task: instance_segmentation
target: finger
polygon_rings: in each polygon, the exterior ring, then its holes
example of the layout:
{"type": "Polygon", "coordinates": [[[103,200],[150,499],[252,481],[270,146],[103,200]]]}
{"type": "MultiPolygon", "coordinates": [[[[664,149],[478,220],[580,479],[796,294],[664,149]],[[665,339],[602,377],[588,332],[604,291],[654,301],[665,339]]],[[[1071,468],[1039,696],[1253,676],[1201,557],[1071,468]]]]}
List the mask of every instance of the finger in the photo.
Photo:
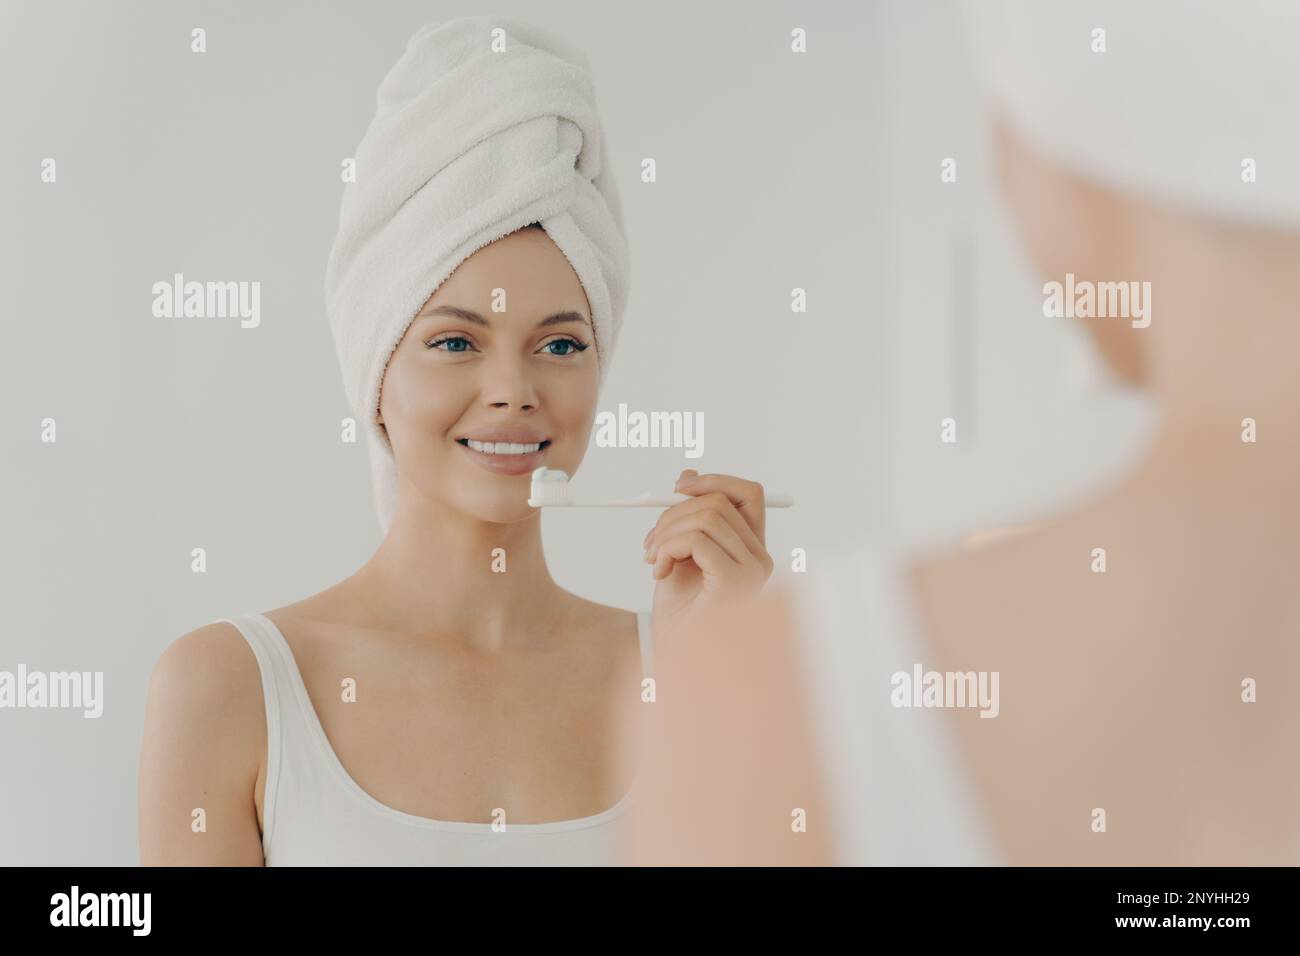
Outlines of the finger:
{"type": "Polygon", "coordinates": [[[676,531],[656,538],[650,554],[650,563],[654,563],[663,542],[697,531],[702,532],[713,540],[738,564],[752,563],[757,562],[757,558],[745,545],[741,538],[722,515],[713,509],[704,509],[678,523],[676,531]]]}
{"type": "Polygon", "coordinates": [[[678,561],[694,560],[707,577],[720,581],[728,580],[734,575],[738,565],[728,552],[708,535],[700,530],[686,532],[664,542],[660,547],[655,564],[653,578],[658,580],[671,574],[674,563],[678,561]]]}
{"type": "Polygon", "coordinates": [[[759,559],[749,549],[736,531],[718,511],[711,508],[697,510],[694,514],[676,521],[673,529],[668,529],[652,543],[651,553],[648,559],[653,564],[661,544],[671,538],[697,531],[705,533],[727,552],[728,556],[738,564],[755,564],[759,559]]]}
{"type": "Polygon", "coordinates": [[[753,556],[761,561],[766,555],[766,549],[754,534],[751,528],[727,497],[719,492],[713,492],[704,496],[679,503],[665,512],[647,537],[645,544],[646,548],[652,550],[657,542],[690,527],[697,527],[692,517],[705,510],[717,512],[730,525],[753,556]]]}
{"type": "Polygon", "coordinates": [[[715,491],[724,493],[749,525],[758,539],[764,542],[765,517],[764,490],[761,484],[734,476],[714,473],[695,476],[689,483],[684,483],[686,476],[679,480],[675,490],[693,497],[715,491]]]}
{"type": "MultiPolygon", "coordinates": [[[[721,488],[713,491],[699,491],[697,496],[676,504],[662,512],[656,524],[646,536],[643,543],[648,548],[652,538],[659,536],[659,532],[667,522],[682,514],[689,513],[695,500],[708,500],[712,498],[723,498],[729,506],[726,510],[735,514],[745,526],[749,534],[742,531],[742,535],[747,541],[751,540],[748,535],[753,535],[751,547],[756,543],[755,554],[765,553],[763,541],[763,529],[765,518],[765,510],[762,503],[762,486],[729,476],[721,475],[712,475],[707,478],[720,478],[732,482],[740,482],[740,486],[751,485],[760,497],[758,507],[752,509],[752,513],[759,515],[759,528],[755,530],[752,520],[738,509],[735,502],[738,497],[743,500],[743,487],[735,494],[730,494],[721,488]]],[[[688,469],[683,471],[681,481],[694,470],[688,469]]],[[[692,484],[690,494],[697,495],[692,484]]]]}

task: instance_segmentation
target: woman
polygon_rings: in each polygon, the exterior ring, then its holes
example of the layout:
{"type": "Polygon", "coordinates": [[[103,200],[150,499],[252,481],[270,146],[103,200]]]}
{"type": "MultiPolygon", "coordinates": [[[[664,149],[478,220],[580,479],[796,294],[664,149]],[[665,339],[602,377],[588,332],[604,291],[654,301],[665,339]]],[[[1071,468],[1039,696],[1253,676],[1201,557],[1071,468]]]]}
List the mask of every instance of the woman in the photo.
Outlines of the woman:
{"type": "Polygon", "coordinates": [[[1300,504],[1300,385],[1295,356],[1300,353],[1300,135],[1278,117],[1295,115],[1300,11],[1282,4],[1189,5],[1153,3],[1025,6],[998,22],[999,3],[979,3],[974,16],[990,28],[998,176],[1030,258],[1044,280],[1149,281],[1154,303],[1149,322],[1110,315],[1082,320],[1117,378],[1151,390],[1161,415],[1145,455],[1122,479],[1026,530],[974,547],[907,556],[873,544],[818,560],[827,571],[796,592],[768,595],[725,616],[664,636],[658,674],[665,698],[687,702],[667,711],[644,770],[651,790],[635,823],[641,862],[1088,865],[1279,865],[1300,863],[1300,768],[1293,756],[1300,725],[1300,504]],[[990,699],[927,706],[908,685],[919,665],[923,673],[987,675],[990,699]],[[1110,31],[1111,51],[1094,54],[1088,42],[1099,24],[1110,31]],[[1244,156],[1272,173],[1252,181],[1244,156]],[[692,814],[702,802],[734,812],[692,814]]]}
{"type": "MultiPolygon", "coordinates": [[[[360,570],[323,592],[274,610],[215,622],[181,637],[162,654],[151,681],[140,773],[140,861],[157,864],[608,864],[622,861],[623,818],[634,790],[634,759],[616,750],[613,729],[622,712],[640,707],[650,648],[650,617],[587,601],[558,587],[546,570],[538,511],[528,506],[531,470],[542,465],[575,474],[584,455],[625,296],[626,259],[616,193],[605,171],[594,105],[580,56],[540,30],[516,21],[468,18],[421,29],[379,89],[379,111],[357,153],[358,184],[349,188],[328,270],[327,297],[346,386],[369,435],[383,542],[360,570]],[[502,88],[529,91],[511,100],[497,96],[502,88]]],[[[764,547],[762,488],[736,477],[700,476],[687,500],[663,512],[646,541],[653,561],[655,627],[761,586],[773,568],[764,547]]]]}

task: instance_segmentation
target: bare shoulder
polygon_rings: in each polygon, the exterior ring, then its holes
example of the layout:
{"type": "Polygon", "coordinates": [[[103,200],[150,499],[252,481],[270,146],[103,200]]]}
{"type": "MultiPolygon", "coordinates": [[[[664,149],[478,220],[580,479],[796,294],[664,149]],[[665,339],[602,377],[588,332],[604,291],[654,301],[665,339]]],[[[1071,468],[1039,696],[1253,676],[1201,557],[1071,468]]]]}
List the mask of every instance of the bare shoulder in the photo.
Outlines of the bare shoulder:
{"type": "Polygon", "coordinates": [[[178,716],[183,715],[229,717],[242,712],[250,699],[262,700],[260,671],[251,647],[232,623],[220,621],[204,625],[178,637],[166,647],[155,663],[150,682],[150,701],[178,716]]]}
{"type": "Polygon", "coordinates": [[[1007,614],[1024,615],[1029,594],[1044,597],[1055,576],[1044,576],[1041,571],[1059,560],[1047,538],[1033,525],[975,534],[958,546],[915,557],[906,568],[905,579],[927,638],[941,642],[948,636],[958,640],[978,631],[987,635],[1008,633],[1004,627],[1007,614]]]}
{"type": "Polygon", "coordinates": [[[194,864],[260,865],[262,859],[254,796],[265,738],[265,721],[260,670],[252,650],[233,624],[215,621],[182,635],[165,648],[154,665],[149,684],[139,770],[139,823],[141,863],[145,865],[194,864]]]}
{"type": "Polygon", "coordinates": [[[593,634],[607,636],[611,634],[637,634],[637,613],[624,608],[601,604],[574,596],[575,614],[579,630],[593,634]]]}

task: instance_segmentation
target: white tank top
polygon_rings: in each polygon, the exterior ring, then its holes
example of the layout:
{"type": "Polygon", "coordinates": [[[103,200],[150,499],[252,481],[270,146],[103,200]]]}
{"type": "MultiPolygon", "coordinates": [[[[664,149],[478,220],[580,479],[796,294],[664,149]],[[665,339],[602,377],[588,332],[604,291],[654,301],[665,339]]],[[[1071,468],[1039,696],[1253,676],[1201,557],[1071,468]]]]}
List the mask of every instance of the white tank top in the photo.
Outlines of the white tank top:
{"type": "MultiPolygon", "coordinates": [[[[261,673],[267,724],[267,766],[263,812],[263,851],[266,866],[437,865],[621,865],[626,862],[627,812],[636,791],[636,783],[615,805],[593,816],[543,823],[505,823],[504,829],[494,830],[491,823],[434,820],[403,812],[380,802],[363,789],[344,768],[321,725],[287,640],[269,618],[255,611],[220,620],[233,624],[252,647],[261,673]]],[[[650,613],[637,613],[642,672],[649,677],[652,668],[650,613]]]]}
{"type": "Polygon", "coordinates": [[[891,704],[891,676],[899,670],[911,674],[915,663],[932,670],[901,573],[904,566],[900,556],[883,547],[870,545],[826,555],[793,586],[804,684],[812,701],[814,733],[828,779],[837,863],[852,866],[995,865],[1001,863],[982,810],[975,804],[952,734],[951,717],[941,709],[897,708],[891,704]]]}

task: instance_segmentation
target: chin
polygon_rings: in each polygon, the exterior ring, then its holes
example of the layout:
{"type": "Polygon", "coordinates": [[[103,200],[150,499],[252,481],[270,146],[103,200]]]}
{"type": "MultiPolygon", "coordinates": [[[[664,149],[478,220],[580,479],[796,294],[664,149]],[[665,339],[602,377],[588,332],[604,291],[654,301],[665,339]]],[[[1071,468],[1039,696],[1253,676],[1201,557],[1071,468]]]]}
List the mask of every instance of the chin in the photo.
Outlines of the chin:
{"type": "Polygon", "coordinates": [[[460,511],[478,520],[489,523],[510,524],[528,520],[539,511],[526,503],[530,493],[530,481],[526,475],[520,479],[511,479],[515,488],[503,487],[491,489],[481,487],[473,490],[459,500],[452,502],[460,511]]]}

